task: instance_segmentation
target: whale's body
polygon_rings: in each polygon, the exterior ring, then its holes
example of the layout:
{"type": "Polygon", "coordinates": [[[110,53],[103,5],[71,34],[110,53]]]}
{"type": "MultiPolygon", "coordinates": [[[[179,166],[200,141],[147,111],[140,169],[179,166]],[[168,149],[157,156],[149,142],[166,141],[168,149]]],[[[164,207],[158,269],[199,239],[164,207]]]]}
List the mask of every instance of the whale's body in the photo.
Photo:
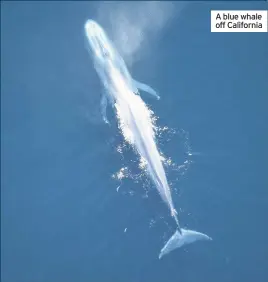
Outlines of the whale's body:
{"type": "Polygon", "coordinates": [[[176,210],[174,206],[169,185],[168,184],[160,153],[157,148],[155,141],[155,136],[151,116],[151,112],[138,94],[138,88],[150,94],[159,99],[157,93],[149,86],[140,82],[135,81],[131,76],[122,58],[115,49],[102,28],[94,21],[88,20],[85,25],[85,34],[88,41],[96,70],[103,84],[105,91],[101,100],[101,108],[104,121],[109,124],[106,114],[107,101],[109,101],[115,109],[117,114],[120,127],[125,138],[135,149],[145,163],[147,172],[157,189],[162,199],[167,205],[177,224],[177,230],[161,251],[159,258],[176,248],[199,239],[208,239],[208,235],[189,230],[182,229],[179,224],[176,210]]]}

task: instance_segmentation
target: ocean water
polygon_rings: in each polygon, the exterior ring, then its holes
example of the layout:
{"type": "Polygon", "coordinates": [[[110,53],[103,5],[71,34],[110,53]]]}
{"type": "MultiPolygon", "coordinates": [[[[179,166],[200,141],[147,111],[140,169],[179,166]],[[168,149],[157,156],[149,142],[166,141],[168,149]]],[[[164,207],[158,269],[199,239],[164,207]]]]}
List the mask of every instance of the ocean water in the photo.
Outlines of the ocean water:
{"type": "MultiPolygon", "coordinates": [[[[117,12],[127,3],[70,2],[1,2],[1,282],[149,282],[178,282],[237,282],[268,281],[267,263],[268,259],[267,228],[268,201],[267,160],[267,35],[254,33],[210,33],[210,9],[265,9],[264,2],[223,3],[211,2],[182,5],[174,2],[174,13],[171,21],[158,17],[144,32],[144,42],[138,36],[128,48],[133,47],[135,60],[127,53],[132,76],[156,88],[161,96],[160,102],[143,95],[144,100],[159,118],[157,124],[161,127],[167,126],[173,134],[164,133],[158,140],[161,151],[179,166],[190,158],[191,164],[185,174],[167,167],[167,174],[173,190],[173,197],[182,225],[205,233],[213,238],[213,242],[199,242],[175,251],[158,261],[158,255],[165,242],[174,233],[175,225],[154,187],[143,176],[139,180],[129,177],[117,182],[112,176],[123,167],[128,166],[134,175],[138,173],[136,156],[128,146],[120,154],[117,149],[123,144],[112,109],[107,112],[112,126],[105,125],[101,120],[99,109],[101,86],[85,46],[83,27],[86,19],[100,17],[109,29],[105,16],[108,10],[116,15],[109,20],[119,23],[117,12]]],[[[133,30],[122,23],[122,27],[130,38],[133,30]]],[[[136,8],[142,11],[144,3],[140,2],[136,8]]],[[[129,16],[133,10],[126,8],[129,16]]]]}

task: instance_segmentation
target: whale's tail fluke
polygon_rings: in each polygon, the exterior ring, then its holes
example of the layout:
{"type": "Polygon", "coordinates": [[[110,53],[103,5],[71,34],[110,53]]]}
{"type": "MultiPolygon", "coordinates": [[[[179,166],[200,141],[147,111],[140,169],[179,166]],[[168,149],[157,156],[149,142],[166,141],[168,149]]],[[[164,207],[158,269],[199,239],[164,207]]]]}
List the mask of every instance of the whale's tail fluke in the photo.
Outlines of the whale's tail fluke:
{"type": "Polygon", "coordinates": [[[184,245],[189,244],[196,241],[203,240],[212,240],[212,238],[208,236],[207,235],[196,231],[184,229],[180,229],[180,233],[177,229],[176,231],[173,235],[168,241],[165,245],[160,252],[159,257],[160,260],[162,257],[175,249],[179,248],[184,245]]]}

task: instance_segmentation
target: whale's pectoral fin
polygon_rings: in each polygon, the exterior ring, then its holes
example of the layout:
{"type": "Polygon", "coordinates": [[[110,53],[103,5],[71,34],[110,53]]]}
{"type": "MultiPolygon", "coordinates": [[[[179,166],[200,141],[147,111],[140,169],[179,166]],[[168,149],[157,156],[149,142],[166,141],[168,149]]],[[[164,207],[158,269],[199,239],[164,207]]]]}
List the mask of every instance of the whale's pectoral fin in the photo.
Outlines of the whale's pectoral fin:
{"type": "Polygon", "coordinates": [[[107,98],[105,94],[103,94],[101,98],[101,111],[102,117],[105,123],[109,124],[109,122],[107,118],[107,98]]]}
{"type": "Polygon", "coordinates": [[[160,98],[160,97],[154,89],[148,85],[145,84],[140,82],[133,79],[133,83],[135,87],[141,90],[150,94],[156,98],[158,101],[160,98]]]}

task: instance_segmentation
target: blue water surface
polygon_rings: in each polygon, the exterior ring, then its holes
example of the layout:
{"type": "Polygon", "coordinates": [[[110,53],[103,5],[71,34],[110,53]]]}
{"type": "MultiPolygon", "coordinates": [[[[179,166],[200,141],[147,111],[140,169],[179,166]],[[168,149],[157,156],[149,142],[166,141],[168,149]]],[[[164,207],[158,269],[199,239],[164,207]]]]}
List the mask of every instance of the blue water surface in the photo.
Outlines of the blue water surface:
{"type": "MultiPolygon", "coordinates": [[[[130,67],[132,75],[160,91],[161,101],[143,97],[159,118],[159,125],[189,131],[189,141],[193,152],[191,169],[178,181],[174,181],[176,172],[167,173],[178,191],[172,195],[183,226],[206,233],[213,238],[213,242],[200,242],[175,251],[158,261],[159,250],[176,229],[166,207],[153,187],[149,190],[147,198],[141,184],[126,178],[117,194],[118,183],[110,176],[137,157],[127,148],[123,158],[115,149],[122,141],[112,111],[108,112],[112,125],[107,127],[101,120],[99,109],[101,86],[85,46],[83,27],[86,19],[96,17],[98,2],[25,2],[1,2],[1,250],[1,282],[180,282],[263,282],[268,281],[267,216],[268,212],[267,149],[267,68],[267,33],[210,33],[210,9],[265,9],[265,2],[224,3],[213,2],[190,4],[160,33],[154,37],[146,55],[130,67]]],[[[170,142],[163,142],[161,150],[179,164],[185,160],[181,136],[175,134],[170,142]]]]}

